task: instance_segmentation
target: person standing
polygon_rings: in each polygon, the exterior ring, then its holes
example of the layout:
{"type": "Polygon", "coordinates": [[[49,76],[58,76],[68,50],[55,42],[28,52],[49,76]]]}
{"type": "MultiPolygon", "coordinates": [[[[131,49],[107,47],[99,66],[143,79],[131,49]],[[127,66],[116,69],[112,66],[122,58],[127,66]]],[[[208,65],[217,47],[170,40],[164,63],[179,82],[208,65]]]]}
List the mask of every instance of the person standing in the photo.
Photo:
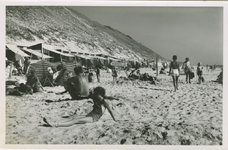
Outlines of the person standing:
{"type": "Polygon", "coordinates": [[[24,74],[27,74],[29,69],[29,67],[31,63],[29,59],[30,58],[25,57],[24,66],[24,74]]]}
{"type": "Polygon", "coordinates": [[[116,82],[117,78],[117,72],[115,68],[116,67],[113,67],[112,74],[113,78],[113,82],[116,82]]]}
{"type": "Polygon", "coordinates": [[[96,71],[97,81],[100,82],[100,70],[98,65],[97,64],[96,69],[95,73],[96,71]]]}
{"type": "Polygon", "coordinates": [[[189,58],[186,58],[184,63],[183,66],[184,71],[186,76],[186,83],[191,83],[190,75],[191,71],[191,68],[189,58]]]}
{"type": "Polygon", "coordinates": [[[178,91],[178,80],[180,73],[180,69],[179,64],[175,61],[177,60],[177,56],[175,55],[173,55],[173,60],[170,65],[170,68],[169,73],[172,74],[173,83],[174,87],[174,93],[177,89],[178,91]]]}
{"type": "Polygon", "coordinates": [[[199,61],[197,68],[198,82],[200,84],[201,84],[203,71],[202,72],[203,68],[201,67],[201,63],[199,61]]]}

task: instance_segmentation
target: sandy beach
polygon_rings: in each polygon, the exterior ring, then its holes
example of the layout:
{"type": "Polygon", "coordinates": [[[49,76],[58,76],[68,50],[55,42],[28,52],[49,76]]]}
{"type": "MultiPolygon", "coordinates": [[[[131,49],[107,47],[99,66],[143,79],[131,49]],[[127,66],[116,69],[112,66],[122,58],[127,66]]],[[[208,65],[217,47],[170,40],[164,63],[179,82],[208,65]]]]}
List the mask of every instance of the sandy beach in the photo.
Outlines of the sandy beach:
{"type": "MultiPolygon", "coordinates": [[[[223,117],[223,85],[211,80],[216,80],[222,69],[218,68],[212,72],[204,72],[205,83],[197,84],[196,75],[191,84],[185,84],[185,76],[181,75],[179,79],[179,90],[174,93],[171,76],[162,74],[158,76],[158,80],[157,85],[150,84],[149,82],[136,80],[137,81],[123,81],[113,84],[111,74],[103,70],[101,72],[101,83],[97,82],[94,75],[94,82],[89,85],[92,87],[101,86],[105,88],[107,95],[119,98],[119,100],[108,101],[114,111],[118,121],[114,122],[107,110],[98,122],[59,128],[44,126],[43,116],[52,121],[59,121],[62,117],[77,114],[86,114],[92,110],[92,100],[75,101],[69,100],[70,101],[49,102],[45,100],[56,100],[70,98],[70,94],[57,95],[54,93],[64,91],[63,86],[49,87],[44,87],[46,93],[34,93],[33,95],[13,96],[6,96],[5,104],[6,112],[6,131],[5,140],[6,144],[77,144],[116,145],[176,145],[222,145],[223,127],[222,129],[223,117]]],[[[156,76],[155,72],[148,68],[142,68],[141,73],[148,72],[151,76],[156,76]]],[[[120,71],[119,76],[126,76],[124,71],[120,71]]]]}

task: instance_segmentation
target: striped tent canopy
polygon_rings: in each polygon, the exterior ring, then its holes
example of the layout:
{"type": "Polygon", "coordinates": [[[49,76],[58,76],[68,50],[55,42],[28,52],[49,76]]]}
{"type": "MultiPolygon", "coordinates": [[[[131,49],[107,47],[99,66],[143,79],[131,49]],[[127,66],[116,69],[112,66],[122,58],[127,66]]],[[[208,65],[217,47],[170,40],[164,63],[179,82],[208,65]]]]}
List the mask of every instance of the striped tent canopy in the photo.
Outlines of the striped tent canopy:
{"type": "Polygon", "coordinates": [[[42,79],[46,74],[47,76],[48,72],[47,68],[50,67],[55,67],[55,64],[49,62],[45,60],[42,60],[38,61],[34,63],[31,64],[29,68],[29,70],[35,70],[36,72],[36,74],[40,81],[44,80],[42,79]]]}
{"type": "MultiPolygon", "coordinates": [[[[40,61],[33,63],[30,65],[30,70],[35,70],[36,72],[36,74],[39,79],[41,83],[43,83],[45,76],[48,75],[48,71],[47,68],[50,67],[55,68],[55,70],[58,65],[61,65],[61,62],[57,62],[51,63],[45,60],[40,60],[40,61]]],[[[70,72],[72,72],[74,75],[74,69],[76,65],[76,63],[74,62],[66,62],[68,63],[62,62],[63,66],[67,69],[63,76],[63,77],[60,82],[61,85],[63,85],[64,81],[66,81],[68,77],[67,78],[67,73],[70,72]]]]}

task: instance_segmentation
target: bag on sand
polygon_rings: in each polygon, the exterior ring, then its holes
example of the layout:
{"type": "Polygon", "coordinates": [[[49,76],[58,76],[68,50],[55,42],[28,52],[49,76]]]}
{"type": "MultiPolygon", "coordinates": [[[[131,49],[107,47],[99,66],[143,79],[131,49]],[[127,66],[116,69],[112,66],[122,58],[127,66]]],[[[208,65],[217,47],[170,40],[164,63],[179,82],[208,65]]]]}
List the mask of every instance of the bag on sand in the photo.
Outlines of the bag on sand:
{"type": "Polygon", "coordinates": [[[194,72],[190,72],[189,74],[189,78],[192,79],[195,77],[195,76],[194,72]]]}

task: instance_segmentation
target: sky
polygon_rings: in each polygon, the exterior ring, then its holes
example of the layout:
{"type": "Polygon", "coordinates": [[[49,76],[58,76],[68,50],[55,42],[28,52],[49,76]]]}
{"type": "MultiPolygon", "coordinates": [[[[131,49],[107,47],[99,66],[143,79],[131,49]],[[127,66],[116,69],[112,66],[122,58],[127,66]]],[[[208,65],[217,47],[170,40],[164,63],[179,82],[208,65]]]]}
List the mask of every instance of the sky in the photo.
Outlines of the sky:
{"type": "Polygon", "coordinates": [[[223,8],[219,7],[153,7],[149,6],[145,7],[131,6],[85,6],[75,6],[74,9],[92,20],[97,22],[103,25],[107,25],[118,30],[123,33],[130,36],[137,41],[162,56],[171,60],[173,55],[177,55],[178,61],[184,61],[186,57],[189,57],[191,64],[196,64],[201,61],[203,65],[223,65],[223,8]]]}

